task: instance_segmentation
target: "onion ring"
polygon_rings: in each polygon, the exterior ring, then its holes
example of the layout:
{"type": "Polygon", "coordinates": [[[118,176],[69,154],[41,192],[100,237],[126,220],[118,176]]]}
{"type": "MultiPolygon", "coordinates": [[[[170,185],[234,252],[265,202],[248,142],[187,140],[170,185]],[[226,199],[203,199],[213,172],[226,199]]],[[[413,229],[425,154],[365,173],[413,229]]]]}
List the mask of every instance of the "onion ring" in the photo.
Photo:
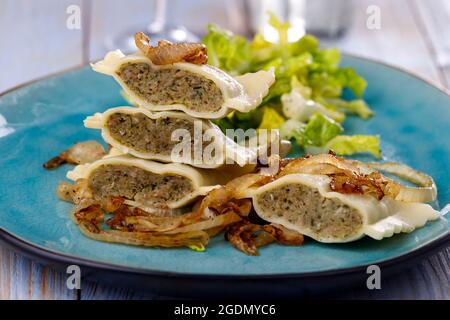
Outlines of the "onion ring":
{"type": "Polygon", "coordinates": [[[114,230],[101,230],[94,224],[88,221],[84,220],[80,223],[80,231],[86,236],[92,239],[99,241],[149,247],[177,247],[184,246],[188,247],[193,246],[198,247],[202,247],[206,246],[209,240],[209,236],[207,232],[201,231],[197,231],[175,234],[167,234],[143,232],[126,232],[114,230]]]}

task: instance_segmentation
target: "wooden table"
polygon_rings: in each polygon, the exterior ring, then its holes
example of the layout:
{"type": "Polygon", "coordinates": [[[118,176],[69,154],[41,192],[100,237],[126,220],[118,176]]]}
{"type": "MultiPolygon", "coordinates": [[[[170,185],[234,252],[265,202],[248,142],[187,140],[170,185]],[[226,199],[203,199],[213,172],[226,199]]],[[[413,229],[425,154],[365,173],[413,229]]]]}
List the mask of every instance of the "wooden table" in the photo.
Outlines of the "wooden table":
{"type": "MultiPolygon", "coordinates": [[[[38,1],[18,0],[2,0],[0,4],[0,41],[2,48],[0,92],[21,83],[58,71],[83,64],[102,57],[105,52],[104,38],[128,27],[147,23],[152,17],[152,2],[148,0],[128,0],[126,4],[118,0],[42,0],[38,1]],[[79,31],[66,29],[67,9],[69,5],[79,5],[82,13],[82,27],[79,31]]],[[[355,4],[353,24],[343,37],[332,40],[323,40],[323,45],[340,47],[344,52],[353,53],[393,64],[411,71],[443,87],[450,88],[450,0],[357,0],[355,4]],[[381,11],[381,30],[369,30],[366,26],[368,5],[377,5],[381,11]]],[[[147,292],[139,292],[124,288],[112,287],[83,281],[79,294],[65,288],[66,275],[52,270],[8,249],[0,247],[0,299],[147,299],[158,298],[147,292]]],[[[398,274],[382,281],[382,290],[357,289],[329,294],[328,298],[436,299],[450,299],[450,247],[398,274]]],[[[235,7],[229,5],[223,10],[208,10],[208,16],[202,13],[206,11],[207,0],[190,0],[194,5],[188,6],[184,0],[169,0],[169,4],[176,3],[169,13],[170,18],[188,26],[195,31],[201,31],[209,20],[228,27],[241,33],[246,26],[239,1],[235,7]]],[[[220,0],[218,6],[227,0],[220,0]]]]}

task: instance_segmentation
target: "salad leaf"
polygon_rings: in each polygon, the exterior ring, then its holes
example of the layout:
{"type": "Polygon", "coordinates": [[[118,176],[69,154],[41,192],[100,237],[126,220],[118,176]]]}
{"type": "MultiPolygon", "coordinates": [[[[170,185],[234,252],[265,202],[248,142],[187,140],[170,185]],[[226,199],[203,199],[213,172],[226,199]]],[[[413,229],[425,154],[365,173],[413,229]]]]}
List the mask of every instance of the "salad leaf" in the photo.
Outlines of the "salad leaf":
{"type": "Polygon", "coordinates": [[[296,76],[293,76],[291,79],[291,88],[299,93],[306,99],[310,99],[311,97],[312,92],[311,88],[301,83],[296,76]]]}
{"type": "Polygon", "coordinates": [[[252,41],[250,45],[251,51],[253,56],[252,59],[253,68],[257,68],[260,64],[273,59],[279,54],[277,46],[272,43],[268,41],[260,34],[256,34],[252,41]]]}
{"type": "Polygon", "coordinates": [[[269,19],[268,21],[271,26],[277,30],[279,37],[279,42],[280,46],[285,47],[288,45],[288,37],[289,23],[287,22],[283,23],[279,20],[278,20],[276,16],[273,12],[269,12],[269,19]]]}
{"type": "Polygon", "coordinates": [[[311,69],[315,71],[322,72],[333,72],[338,70],[339,65],[341,58],[340,53],[338,49],[333,48],[331,49],[323,49],[319,51],[316,51],[314,58],[314,63],[311,69]]]}
{"type": "Polygon", "coordinates": [[[230,115],[224,118],[220,119],[214,120],[214,123],[220,128],[222,132],[226,132],[227,129],[234,129],[235,127],[234,122],[232,118],[233,114],[231,113],[230,115]]]}
{"type": "Polygon", "coordinates": [[[272,101],[277,98],[278,98],[283,94],[290,91],[291,89],[291,85],[289,79],[285,77],[285,78],[278,79],[269,89],[269,93],[268,94],[263,100],[262,105],[264,105],[270,101],[272,101]]]}
{"type": "Polygon", "coordinates": [[[282,124],[280,128],[280,136],[285,139],[289,139],[287,140],[293,139],[297,140],[301,142],[303,131],[304,133],[304,128],[306,124],[298,120],[293,119],[289,119],[282,124]]]}
{"type": "Polygon", "coordinates": [[[342,86],[350,89],[357,98],[362,97],[365,90],[367,86],[367,82],[360,76],[350,67],[344,67],[346,68],[341,68],[336,72],[336,76],[339,80],[342,86]]]}
{"type": "Polygon", "coordinates": [[[314,36],[310,35],[307,34],[295,42],[291,43],[289,46],[289,53],[293,56],[302,54],[306,52],[313,53],[317,52],[319,48],[319,41],[314,36]]]}
{"type": "Polygon", "coordinates": [[[381,158],[380,141],[379,136],[375,135],[354,135],[350,136],[344,135],[340,135],[342,136],[337,136],[328,142],[325,146],[317,148],[318,147],[312,147],[306,148],[306,152],[311,154],[324,153],[332,150],[338,154],[343,155],[351,155],[361,153],[368,153],[372,155],[377,158],[381,158]]]}
{"type": "Polygon", "coordinates": [[[330,118],[320,113],[315,113],[311,118],[308,123],[304,128],[301,137],[301,141],[296,142],[306,147],[309,146],[323,146],[332,139],[343,132],[341,125],[330,118]]]}
{"type": "Polygon", "coordinates": [[[281,100],[283,113],[287,118],[299,120],[305,122],[315,113],[321,113],[331,118],[336,121],[341,122],[345,119],[345,114],[333,109],[327,108],[318,102],[304,97],[304,96],[310,96],[310,89],[301,85],[295,76],[291,82],[292,89],[290,93],[286,93],[281,96],[281,100]]]}
{"type": "Polygon", "coordinates": [[[333,105],[338,109],[348,113],[355,114],[364,119],[367,119],[374,115],[374,113],[363,99],[359,99],[348,101],[341,99],[337,98],[335,99],[328,99],[327,102],[333,105]]]}
{"type": "Polygon", "coordinates": [[[275,109],[268,107],[264,107],[262,111],[263,115],[262,120],[259,126],[259,129],[277,129],[281,127],[281,126],[285,121],[285,120],[275,109]]]}
{"type": "Polygon", "coordinates": [[[335,98],[342,96],[343,87],[340,80],[334,74],[323,71],[324,72],[314,72],[309,74],[307,82],[309,86],[312,90],[314,97],[335,98]]]}

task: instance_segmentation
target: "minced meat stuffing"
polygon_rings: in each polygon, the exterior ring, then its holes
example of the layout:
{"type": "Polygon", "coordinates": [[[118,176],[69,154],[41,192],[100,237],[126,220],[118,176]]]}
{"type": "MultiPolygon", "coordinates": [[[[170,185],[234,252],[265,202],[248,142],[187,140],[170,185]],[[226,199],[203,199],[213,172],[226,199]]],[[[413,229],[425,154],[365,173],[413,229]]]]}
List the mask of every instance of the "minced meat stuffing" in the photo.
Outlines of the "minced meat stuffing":
{"type": "Polygon", "coordinates": [[[127,63],[121,66],[117,73],[129,88],[139,96],[150,103],[155,104],[169,105],[176,104],[182,104],[191,110],[199,112],[211,112],[218,111],[222,106],[224,99],[221,91],[213,81],[187,71],[175,68],[161,69],[154,69],[148,63],[141,62],[137,63],[127,63]]]}
{"type": "Polygon", "coordinates": [[[345,238],[354,234],[359,230],[362,225],[362,218],[356,209],[350,207],[337,199],[323,197],[318,190],[296,183],[290,183],[265,192],[260,195],[257,200],[259,205],[264,209],[266,215],[271,214],[266,218],[275,217],[281,217],[293,224],[305,227],[322,237],[345,238]]]}

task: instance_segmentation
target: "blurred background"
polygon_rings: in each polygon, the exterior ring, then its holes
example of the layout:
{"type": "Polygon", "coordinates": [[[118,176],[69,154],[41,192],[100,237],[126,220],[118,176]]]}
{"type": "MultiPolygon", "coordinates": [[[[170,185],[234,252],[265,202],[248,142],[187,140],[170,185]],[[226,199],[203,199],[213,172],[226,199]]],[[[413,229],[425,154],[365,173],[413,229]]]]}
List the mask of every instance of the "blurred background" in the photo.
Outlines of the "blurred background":
{"type": "Polygon", "coordinates": [[[407,69],[443,86],[450,84],[450,1],[446,0],[235,0],[20,0],[0,0],[0,43],[3,50],[0,62],[0,92],[24,82],[101,58],[112,47],[129,48],[129,38],[134,32],[142,30],[176,40],[186,40],[200,39],[205,34],[207,23],[212,22],[246,36],[250,36],[256,31],[260,31],[269,39],[275,40],[273,31],[268,27],[266,12],[270,10],[283,20],[289,20],[292,26],[289,35],[290,40],[295,40],[306,32],[318,35],[323,46],[339,47],[343,52],[355,54],[387,62],[407,69]]]}

